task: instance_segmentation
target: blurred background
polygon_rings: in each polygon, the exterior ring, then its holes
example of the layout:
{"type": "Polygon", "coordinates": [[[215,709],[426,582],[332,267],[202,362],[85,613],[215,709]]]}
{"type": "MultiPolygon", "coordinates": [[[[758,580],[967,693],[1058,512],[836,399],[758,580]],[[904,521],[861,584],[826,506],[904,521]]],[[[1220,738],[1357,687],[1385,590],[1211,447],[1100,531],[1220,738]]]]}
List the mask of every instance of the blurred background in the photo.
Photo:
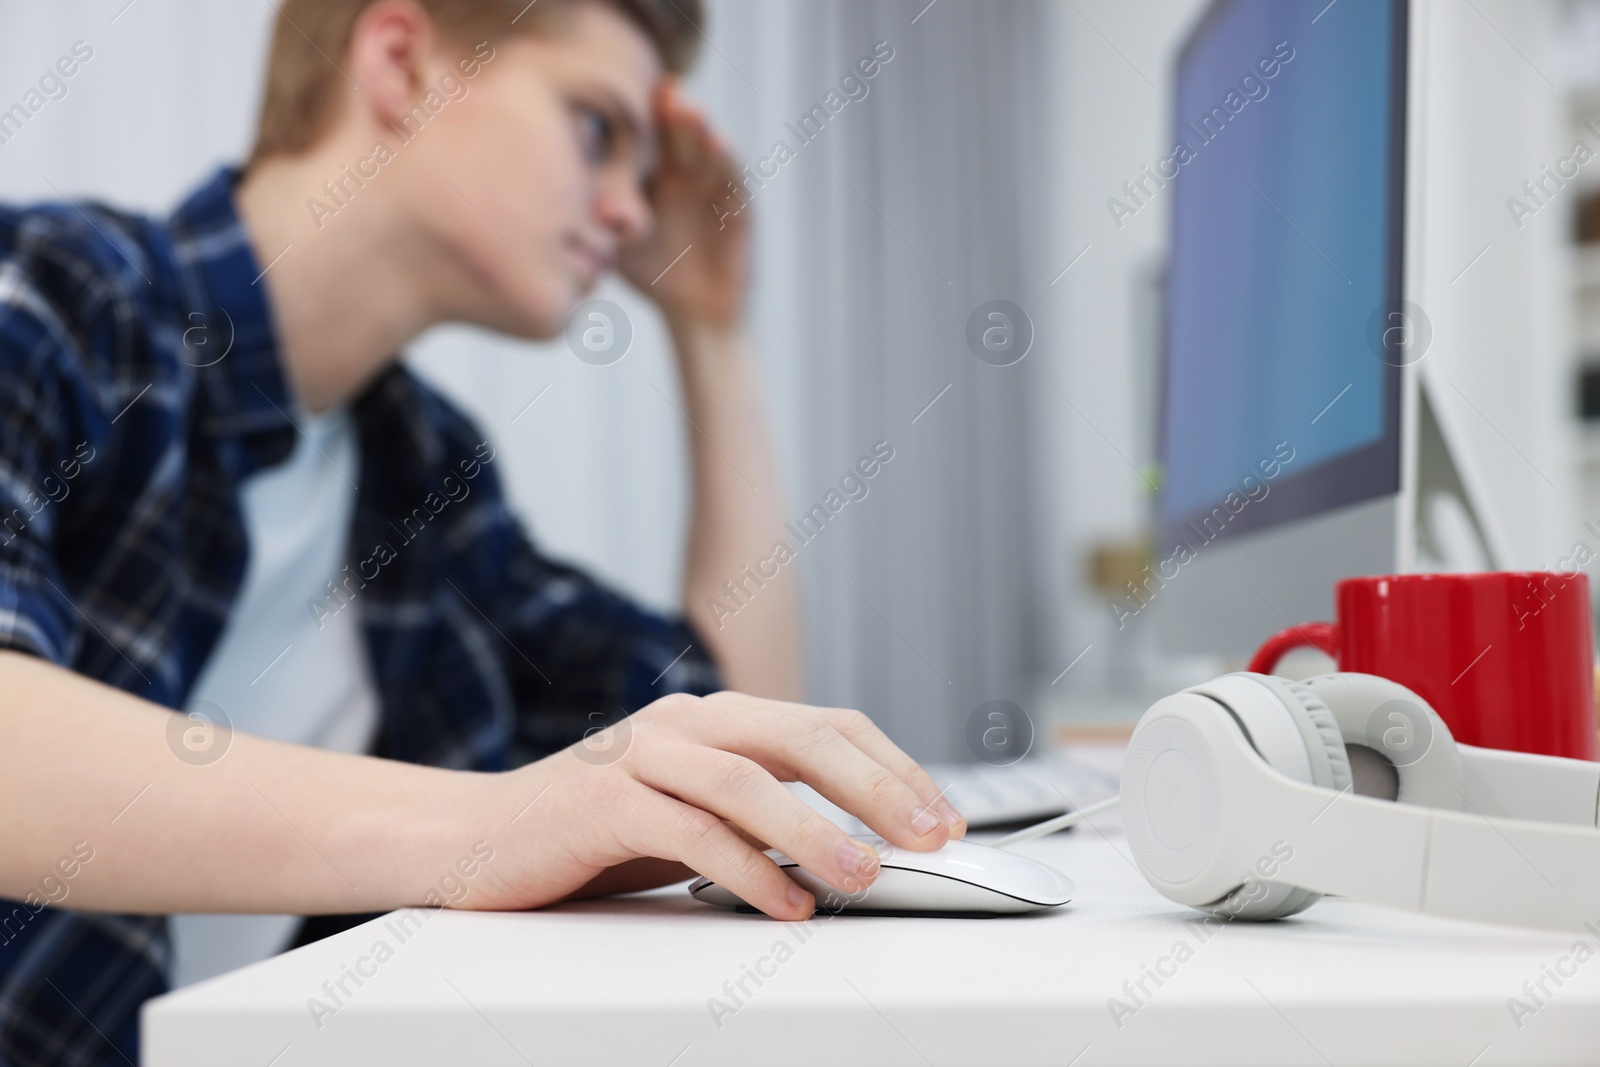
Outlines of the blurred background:
{"type": "MultiPolygon", "coordinates": [[[[964,757],[968,721],[986,701],[1011,700],[1042,725],[1132,720],[1151,698],[1243,662],[1228,654],[1170,654],[1143,617],[1121,627],[1114,607],[1150,556],[1169,194],[1128,201],[1123,184],[1172,150],[1175,54],[1207,4],[1193,0],[711,0],[705,47],[688,87],[752,165],[877,47],[893,49],[878,75],[752,197],[758,248],[751,324],[782,469],[784,512],[798,519],[880,440],[896,457],[799,557],[805,579],[811,700],[863,708],[920,760],[964,757]],[[974,354],[968,321],[993,300],[1014,303],[1025,355],[1007,365],[974,354]]],[[[1428,116],[1434,144],[1422,196],[1442,213],[1433,231],[1442,293],[1466,307],[1505,303],[1504,334],[1452,335],[1450,306],[1433,306],[1433,362],[1461,386],[1438,414],[1472,456],[1516,566],[1552,567],[1600,511],[1600,351],[1600,165],[1588,166],[1522,218],[1506,202],[1581,141],[1600,148],[1600,3],[1574,0],[1465,0],[1437,5],[1428,116]]],[[[68,88],[0,147],[0,196],[16,201],[71,195],[161,213],[220,162],[240,160],[249,143],[275,8],[269,0],[81,0],[69,6],[2,0],[0,107],[9,106],[79,40],[95,51],[68,88]]],[[[687,512],[684,422],[659,320],[620,283],[601,290],[632,316],[636,340],[624,360],[604,368],[578,361],[562,342],[532,346],[458,328],[440,329],[412,347],[412,363],[476,415],[500,450],[514,503],[537,541],[662,609],[677,604],[687,512]]]]}

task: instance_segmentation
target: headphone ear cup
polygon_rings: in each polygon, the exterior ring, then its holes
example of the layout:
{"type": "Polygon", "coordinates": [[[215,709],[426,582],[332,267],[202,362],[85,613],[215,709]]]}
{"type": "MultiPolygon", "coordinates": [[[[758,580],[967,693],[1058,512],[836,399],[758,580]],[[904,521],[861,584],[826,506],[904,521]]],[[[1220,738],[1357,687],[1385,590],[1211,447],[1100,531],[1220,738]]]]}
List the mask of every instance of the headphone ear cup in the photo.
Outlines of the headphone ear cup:
{"type": "MultiPolygon", "coordinates": [[[[1343,672],[1306,679],[1301,685],[1313,692],[1332,713],[1352,763],[1359,759],[1376,758],[1395,772],[1395,801],[1453,811],[1461,809],[1465,775],[1460,756],[1448,727],[1426,701],[1408,687],[1379,676],[1355,672],[1343,672]]],[[[1367,789],[1364,795],[1382,795],[1367,789]]]]}
{"type": "MultiPolygon", "coordinates": [[[[1348,789],[1353,781],[1341,731],[1333,713],[1311,687],[1274,676],[1244,674],[1272,692],[1301,735],[1311,766],[1311,784],[1339,792],[1348,789]]],[[[1321,893],[1290,886],[1273,886],[1254,901],[1245,896],[1247,886],[1226,898],[1211,910],[1226,916],[1261,921],[1285,917],[1303,910],[1321,898],[1321,893]]]]}
{"type": "Polygon", "coordinates": [[[1312,759],[1313,784],[1338,791],[1348,788],[1352,783],[1351,770],[1342,733],[1334,713],[1316,691],[1302,683],[1276,678],[1269,678],[1273,685],[1287,692],[1284,702],[1300,727],[1312,759]]]}

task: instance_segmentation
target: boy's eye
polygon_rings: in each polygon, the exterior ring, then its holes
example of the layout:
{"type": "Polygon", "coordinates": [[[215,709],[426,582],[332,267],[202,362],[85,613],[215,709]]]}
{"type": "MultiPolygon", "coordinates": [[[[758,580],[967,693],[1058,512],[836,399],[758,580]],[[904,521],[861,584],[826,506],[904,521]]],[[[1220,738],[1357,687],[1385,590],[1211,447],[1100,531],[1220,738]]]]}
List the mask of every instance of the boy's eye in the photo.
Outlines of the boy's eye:
{"type": "Polygon", "coordinates": [[[615,126],[611,119],[600,111],[587,107],[578,107],[576,118],[580,147],[586,159],[592,163],[603,163],[611,157],[615,144],[615,126]]]}

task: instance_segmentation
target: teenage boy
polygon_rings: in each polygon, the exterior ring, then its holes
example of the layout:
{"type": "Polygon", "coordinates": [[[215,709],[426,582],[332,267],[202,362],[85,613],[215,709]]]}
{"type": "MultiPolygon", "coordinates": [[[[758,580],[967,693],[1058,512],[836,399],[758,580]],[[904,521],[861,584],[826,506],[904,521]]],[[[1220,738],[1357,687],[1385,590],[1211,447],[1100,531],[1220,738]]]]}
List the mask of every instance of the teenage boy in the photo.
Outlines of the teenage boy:
{"type": "Polygon", "coordinates": [[[284,0],[271,56],[258,141],[245,168],[221,170],[163,220],[83,203],[0,210],[0,893],[9,902],[0,918],[0,1062],[68,1064],[132,1062],[140,1002],[168,987],[172,914],[346,915],[420,904],[508,910],[658,886],[704,872],[776,919],[805,919],[815,903],[759,851],[777,846],[843,892],[871,883],[878,857],[802,804],[782,783],[805,780],[900,848],[932,850],[966,829],[930,777],[857,711],[801,706],[796,598],[790,571],[767,583],[735,625],[717,626],[698,609],[772,541],[781,524],[749,357],[739,332],[749,240],[742,219],[715,210],[735,172],[724,147],[674,88],[699,36],[700,6],[683,0],[284,0]],[[683,621],[655,616],[532,547],[507,509],[487,436],[397,362],[403,346],[434,323],[462,321],[528,339],[559,336],[580,298],[613,266],[657,302],[671,330],[693,445],[694,497],[683,621]]]}

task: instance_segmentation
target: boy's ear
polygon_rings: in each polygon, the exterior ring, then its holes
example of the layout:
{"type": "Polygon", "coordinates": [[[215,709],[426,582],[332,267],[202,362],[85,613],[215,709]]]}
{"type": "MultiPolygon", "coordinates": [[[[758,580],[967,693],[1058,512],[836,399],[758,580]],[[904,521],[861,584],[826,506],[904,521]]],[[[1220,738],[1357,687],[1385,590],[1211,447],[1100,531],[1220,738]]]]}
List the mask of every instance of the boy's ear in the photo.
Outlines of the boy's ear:
{"type": "Polygon", "coordinates": [[[346,79],[358,90],[353,100],[354,106],[367,109],[376,121],[385,126],[397,126],[423,92],[428,64],[437,47],[437,32],[430,14],[415,0],[378,0],[364,9],[352,28],[346,79]]]}

